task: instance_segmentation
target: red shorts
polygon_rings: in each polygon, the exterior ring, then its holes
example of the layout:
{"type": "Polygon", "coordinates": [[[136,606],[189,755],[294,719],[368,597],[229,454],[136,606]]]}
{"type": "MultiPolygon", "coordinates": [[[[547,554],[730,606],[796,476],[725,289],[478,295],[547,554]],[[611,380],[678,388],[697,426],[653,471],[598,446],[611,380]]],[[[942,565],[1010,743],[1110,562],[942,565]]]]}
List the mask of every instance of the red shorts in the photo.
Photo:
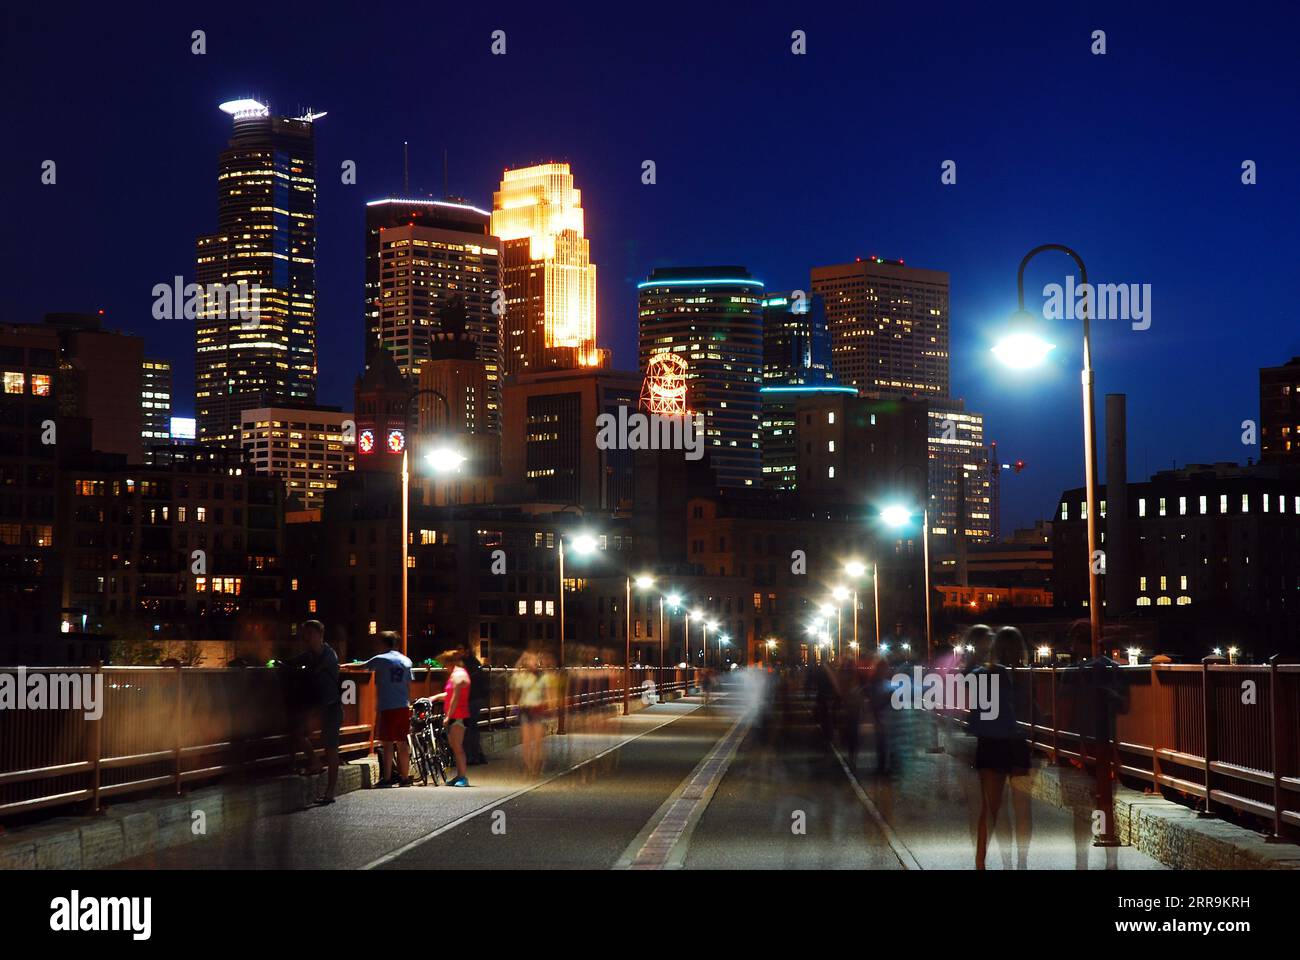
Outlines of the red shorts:
{"type": "Polygon", "coordinates": [[[375,739],[382,742],[396,742],[404,739],[410,734],[411,709],[406,707],[380,711],[376,730],[375,739]]]}

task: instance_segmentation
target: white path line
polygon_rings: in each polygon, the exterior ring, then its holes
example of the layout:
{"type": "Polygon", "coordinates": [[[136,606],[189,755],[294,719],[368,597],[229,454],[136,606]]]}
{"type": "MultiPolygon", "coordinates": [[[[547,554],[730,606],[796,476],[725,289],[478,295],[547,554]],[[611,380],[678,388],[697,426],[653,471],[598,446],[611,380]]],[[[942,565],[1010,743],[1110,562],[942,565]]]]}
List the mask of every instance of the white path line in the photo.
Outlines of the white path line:
{"type": "Polygon", "coordinates": [[[863,788],[842,754],[835,744],[828,741],[830,747],[843,770],[858,798],[883,834],[893,853],[905,870],[919,870],[923,869],[910,850],[884,818],[863,788]]]}
{"type": "Polygon", "coordinates": [[[390,862],[431,840],[467,822],[480,815],[543,786],[615,751],[638,739],[699,710],[699,705],[693,705],[692,709],[679,713],[648,729],[626,739],[574,765],[480,807],[372,861],[360,869],[371,870],[390,862]]]}
{"type": "Polygon", "coordinates": [[[749,728],[752,713],[746,708],[725,734],[660,807],[614,865],[614,869],[677,869],[683,866],[691,835],[715,794],[749,728]]]}

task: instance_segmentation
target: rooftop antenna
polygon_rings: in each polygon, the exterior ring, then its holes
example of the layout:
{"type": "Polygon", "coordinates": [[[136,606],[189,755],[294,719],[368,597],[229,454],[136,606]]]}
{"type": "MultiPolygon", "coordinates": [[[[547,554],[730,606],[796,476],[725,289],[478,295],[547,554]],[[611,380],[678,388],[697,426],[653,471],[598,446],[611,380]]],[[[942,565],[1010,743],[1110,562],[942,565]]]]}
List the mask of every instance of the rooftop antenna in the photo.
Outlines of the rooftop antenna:
{"type": "Polygon", "coordinates": [[[409,196],[409,159],[408,142],[404,141],[403,146],[404,161],[403,196],[409,196]]]}

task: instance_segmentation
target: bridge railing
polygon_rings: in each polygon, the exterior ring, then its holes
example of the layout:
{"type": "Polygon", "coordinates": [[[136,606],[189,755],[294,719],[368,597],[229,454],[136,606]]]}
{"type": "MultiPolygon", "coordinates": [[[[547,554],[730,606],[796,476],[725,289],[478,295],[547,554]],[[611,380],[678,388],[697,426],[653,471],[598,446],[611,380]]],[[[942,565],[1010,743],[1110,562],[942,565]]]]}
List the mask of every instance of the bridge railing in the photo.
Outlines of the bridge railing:
{"type": "MultiPolygon", "coordinates": [[[[1117,776],[1138,786],[1170,789],[1201,801],[1207,813],[1221,806],[1269,820],[1276,836],[1300,830],[1300,664],[1286,664],[1277,658],[1265,665],[1155,663],[1118,667],[1113,723],[1117,776]]],[[[1100,725],[1088,716],[1095,693],[1088,692],[1087,668],[1028,667],[1014,669],[1013,694],[1017,721],[1034,748],[1059,761],[1092,764],[1094,728],[1100,725]]],[[[963,724],[964,714],[944,709],[947,719],[963,724]]]]}
{"type": "MultiPolygon", "coordinates": [[[[104,800],[160,791],[176,791],[224,776],[255,777],[287,768],[295,761],[293,727],[285,671],[269,668],[102,667],[0,667],[0,819],[76,804],[97,811],[104,800]],[[102,686],[94,716],[83,709],[51,709],[50,690],[73,693],[69,678],[102,686]],[[6,689],[22,696],[21,706],[2,699],[6,689]],[[38,698],[32,692],[34,685],[45,690],[38,698]]],[[[340,751],[344,757],[364,755],[372,750],[377,696],[371,672],[348,664],[339,671],[344,688],[344,715],[340,751]]],[[[570,667],[565,672],[566,704],[572,712],[622,702],[623,667],[570,667]]],[[[489,694],[478,711],[477,723],[485,731],[516,724],[516,707],[511,698],[511,668],[484,669],[489,694]]],[[[695,682],[693,668],[664,668],[633,668],[629,693],[633,699],[641,697],[647,680],[653,681],[661,697],[695,682]]],[[[446,679],[445,670],[416,667],[411,698],[441,694],[446,679]]],[[[312,745],[319,749],[319,731],[311,731],[312,745]]]]}

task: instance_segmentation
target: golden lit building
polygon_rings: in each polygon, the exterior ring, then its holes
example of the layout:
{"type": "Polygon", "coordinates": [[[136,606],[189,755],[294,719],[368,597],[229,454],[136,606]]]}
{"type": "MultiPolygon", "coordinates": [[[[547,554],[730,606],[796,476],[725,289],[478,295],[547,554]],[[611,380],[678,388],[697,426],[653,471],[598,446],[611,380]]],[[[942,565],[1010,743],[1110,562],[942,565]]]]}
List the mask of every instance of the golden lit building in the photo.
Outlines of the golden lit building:
{"type": "Polygon", "coordinates": [[[503,330],[504,372],[508,375],[529,371],[605,366],[608,353],[596,347],[596,265],[591,263],[580,196],[567,163],[552,163],[504,171],[500,189],[494,193],[490,232],[502,242],[501,275],[505,299],[503,330]]]}

